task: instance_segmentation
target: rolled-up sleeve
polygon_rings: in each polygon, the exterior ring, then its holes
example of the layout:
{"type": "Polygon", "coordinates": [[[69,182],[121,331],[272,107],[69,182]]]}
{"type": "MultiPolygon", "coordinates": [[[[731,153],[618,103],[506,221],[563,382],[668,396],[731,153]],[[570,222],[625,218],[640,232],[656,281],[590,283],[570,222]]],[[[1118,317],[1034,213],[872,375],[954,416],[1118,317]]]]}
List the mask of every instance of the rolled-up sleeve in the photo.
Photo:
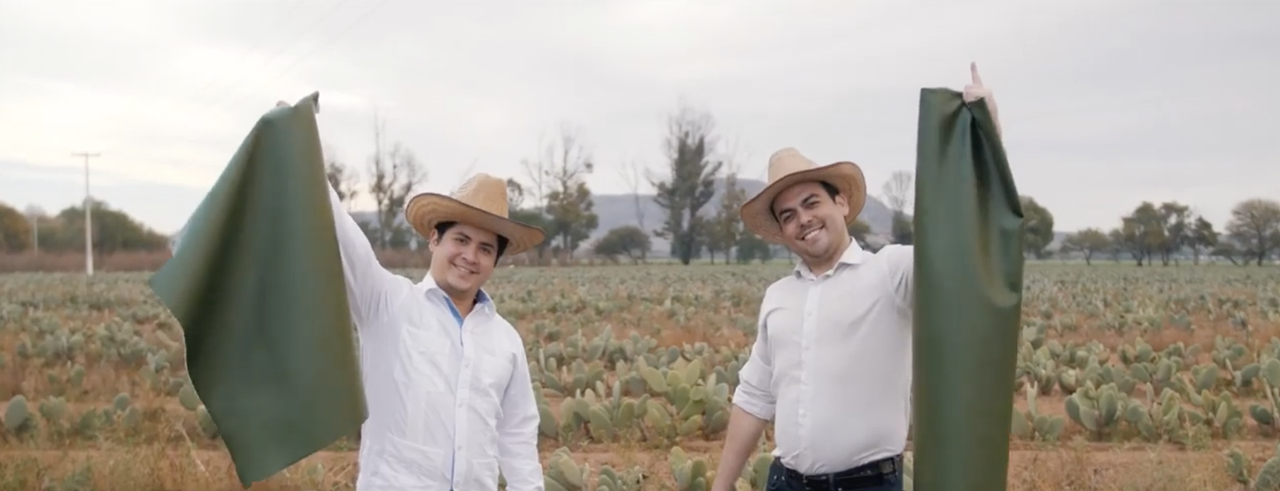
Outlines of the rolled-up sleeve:
{"type": "Polygon", "coordinates": [[[510,491],[542,491],[545,484],[537,447],[540,416],[534,392],[526,354],[520,349],[515,368],[502,400],[502,418],[498,423],[500,468],[507,482],[506,489],[510,491]]]}
{"type": "Polygon", "coordinates": [[[768,329],[764,321],[767,310],[762,309],[758,323],[757,336],[748,359],[739,372],[739,380],[731,402],[745,411],[763,420],[772,420],[776,410],[776,398],[772,390],[772,363],[768,341],[768,329]]]}

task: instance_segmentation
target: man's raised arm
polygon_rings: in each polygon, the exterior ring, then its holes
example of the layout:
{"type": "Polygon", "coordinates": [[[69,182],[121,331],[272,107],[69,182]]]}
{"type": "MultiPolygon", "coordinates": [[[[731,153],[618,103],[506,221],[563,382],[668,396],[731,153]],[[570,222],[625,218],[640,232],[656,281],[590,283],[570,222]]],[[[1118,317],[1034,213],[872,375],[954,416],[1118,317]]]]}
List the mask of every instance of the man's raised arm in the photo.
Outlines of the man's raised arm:
{"type": "Polygon", "coordinates": [[[345,209],[333,185],[326,180],[344,274],[349,305],[357,328],[362,329],[368,324],[379,320],[392,311],[393,303],[399,299],[402,289],[400,284],[407,281],[382,267],[367,237],[351,215],[345,209]]]}
{"type": "MultiPolygon", "coordinates": [[[[407,278],[400,277],[383,268],[366,236],[354,219],[344,208],[342,201],[332,183],[325,180],[330,202],[330,211],[333,216],[337,241],[343,269],[349,306],[355,323],[359,329],[386,316],[404,292],[402,286],[408,283],[407,278]]],[[[278,101],[276,107],[288,107],[288,102],[278,101]]]]}

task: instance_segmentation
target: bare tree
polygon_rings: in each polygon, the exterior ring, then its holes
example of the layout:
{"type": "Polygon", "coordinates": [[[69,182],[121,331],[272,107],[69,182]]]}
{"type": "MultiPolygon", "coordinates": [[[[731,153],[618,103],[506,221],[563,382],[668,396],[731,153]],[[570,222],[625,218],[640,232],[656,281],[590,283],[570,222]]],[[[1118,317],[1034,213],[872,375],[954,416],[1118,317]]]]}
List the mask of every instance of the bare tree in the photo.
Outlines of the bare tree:
{"type": "Polygon", "coordinates": [[[681,101],[677,112],[668,118],[668,133],[663,143],[663,148],[668,159],[674,159],[680,156],[681,152],[690,140],[700,140],[707,150],[706,154],[711,155],[713,149],[718,148],[720,142],[715,133],[715,122],[710,113],[697,109],[686,101],[681,101]]]}
{"type": "MultiPolygon", "coordinates": [[[[722,159],[725,163],[726,174],[732,174],[740,179],[742,175],[743,163],[751,161],[753,153],[748,148],[744,148],[740,136],[735,135],[734,137],[726,139],[724,146],[724,154],[722,159]]],[[[767,171],[767,168],[762,166],[767,171]]]]}
{"type": "MultiPolygon", "coordinates": [[[[738,183],[739,163],[731,158],[724,161],[725,174],[721,191],[719,207],[715,216],[709,220],[706,246],[713,264],[715,253],[720,252],[724,253],[725,264],[730,264],[732,251],[739,241],[743,232],[739,209],[748,197],[738,183]]],[[[735,149],[730,153],[736,153],[735,149]]]]}
{"type": "Polygon", "coordinates": [[[894,171],[882,187],[882,192],[888,205],[892,211],[900,213],[905,213],[906,207],[910,201],[913,189],[913,176],[911,172],[905,171],[894,171]]]}
{"type": "Polygon", "coordinates": [[[375,221],[377,225],[370,239],[376,247],[386,247],[388,236],[386,225],[383,221],[384,211],[388,208],[393,188],[393,179],[391,167],[386,158],[384,136],[385,122],[375,111],[374,120],[374,149],[369,159],[368,170],[370,179],[368,192],[375,205],[377,217],[375,221]]]}
{"type": "Polygon", "coordinates": [[[572,257],[573,253],[598,225],[598,217],[593,211],[594,203],[584,177],[594,171],[594,164],[590,153],[581,143],[577,130],[566,124],[562,124],[558,139],[545,147],[540,163],[534,165],[544,171],[540,181],[545,187],[546,192],[544,209],[550,220],[551,229],[548,234],[558,241],[557,247],[572,257]]]}
{"type": "Polygon", "coordinates": [[[883,185],[882,190],[886,204],[892,209],[892,215],[890,235],[893,243],[902,244],[911,244],[914,240],[914,233],[911,220],[907,219],[906,210],[907,204],[911,202],[913,187],[913,174],[907,171],[895,171],[883,185]]]}
{"type": "Polygon", "coordinates": [[[717,142],[713,134],[714,124],[710,114],[693,108],[682,103],[680,109],[668,120],[668,133],[664,141],[664,148],[668,162],[669,175],[659,178],[651,177],[651,183],[656,190],[655,202],[667,212],[662,228],[654,231],[655,235],[671,241],[672,255],[678,258],[682,264],[688,265],[706,243],[708,232],[707,219],[698,213],[715,195],[715,182],[723,163],[713,157],[717,142]]]}
{"type": "Polygon", "coordinates": [[[384,140],[384,123],[376,114],[374,131],[375,149],[369,160],[370,183],[368,191],[373,199],[377,209],[376,231],[371,240],[381,248],[397,248],[407,246],[412,238],[406,227],[398,223],[400,213],[413,189],[426,181],[426,171],[411,151],[398,142],[394,143],[388,150],[384,140]]]}
{"type": "Polygon", "coordinates": [[[523,186],[513,178],[506,179],[507,197],[509,212],[513,212],[520,209],[523,205],[523,202],[525,198],[525,191],[523,186]]]}
{"type": "Polygon", "coordinates": [[[641,230],[647,230],[645,223],[645,215],[640,192],[641,187],[644,182],[644,171],[642,166],[635,160],[629,160],[619,167],[619,174],[632,195],[634,202],[634,208],[638,224],[641,230]]]}
{"type": "Polygon", "coordinates": [[[530,185],[524,189],[525,198],[532,198],[533,202],[532,207],[542,212],[545,206],[549,183],[550,164],[551,160],[545,153],[552,147],[544,143],[543,138],[539,138],[538,149],[541,158],[523,159],[521,163],[530,185]]]}
{"type": "Polygon", "coordinates": [[[326,145],[323,149],[326,177],[338,195],[340,200],[349,206],[359,193],[356,181],[357,177],[336,155],[332,148],[326,145]]]}

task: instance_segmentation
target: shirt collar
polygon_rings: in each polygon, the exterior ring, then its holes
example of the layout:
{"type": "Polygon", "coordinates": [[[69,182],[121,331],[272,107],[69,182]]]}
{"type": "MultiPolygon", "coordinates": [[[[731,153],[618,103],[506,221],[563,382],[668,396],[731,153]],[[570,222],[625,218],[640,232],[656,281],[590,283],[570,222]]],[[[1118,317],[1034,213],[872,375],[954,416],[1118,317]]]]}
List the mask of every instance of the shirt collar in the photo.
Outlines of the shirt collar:
{"type": "MultiPolygon", "coordinates": [[[[841,265],[854,265],[862,263],[865,252],[854,237],[850,237],[850,243],[838,260],[836,266],[824,273],[824,277],[833,274],[840,269],[841,265]]],[[[813,278],[815,277],[803,261],[797,261],[793,274],[798,278],[813,278]]]]}
{"type": "MultiPolygon", "coordinates": [[[[423,289],[428,292],[433,291],[439,292],[445,299],[451,300],[445,292],[439,286],[428,271],[424,276],[419,285],[423,289]]],[[[478,290],[475,298],[477,307],[481,307],[491,311],[495,308],[491,296],[482,288],[478,290]]]]}

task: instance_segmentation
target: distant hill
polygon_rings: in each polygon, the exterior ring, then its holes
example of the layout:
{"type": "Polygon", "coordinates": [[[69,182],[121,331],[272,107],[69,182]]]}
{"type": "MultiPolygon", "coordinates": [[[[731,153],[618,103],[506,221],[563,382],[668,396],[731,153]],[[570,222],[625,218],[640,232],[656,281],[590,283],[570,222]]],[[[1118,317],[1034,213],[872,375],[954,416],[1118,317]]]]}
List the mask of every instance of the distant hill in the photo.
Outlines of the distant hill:
{"type": "MultiPolygon", "coordinates": [[[[640,226],[636,211],[635,194],[595,194],[593,198],[596,213],[599,217],[599,225],[587,242],[601,237],[613,228],[629,225],[640,226]]],[[[867,202],[859,218],[870,224],[873,235],[885,237],[891,232],[892,212],[888,206],[874,196],[868,196],[867,202]]],[[[665,211],[654,200],[654,194],[640,194],[640,204],[644,221],[642,228],[652,235],[654,230],[661,227],[665,211]]],[[[717,192],[712,199],[699,213],[704,216],[713,216],[718,209],[723,192],[724,179],[718,179],[716,183],[717,192]]],[[[737,185],[746,190],[748,196],[753,196],[765,187],[765,182],[757,180],[740,178],[737,185]]],[[[669,250],[668,241],[653,236],[653,257],[666,257],[669,250]]],[[[1047,249],[1057,251],[1069,232],[1057,231],[1053,241],[1047,249]]],[[[374,215],[373,211],[356,211],[351,214],[359,221],[373,220],[374,215]]],[[[403,214],[397,218],[403,224],[403,214]]]]}
{"type": "MultiPolygon", "coordinates": [[[[602,236],[613,228],[629,225],[640,226],[636,208],[636,194],[598,194],[593,196],[595,210],[599,218],[599,226],[592,236],[593,239],[602,236]]],[[[860,218],[869,223],[874,234],[888,234],[891,229],[892,212],[887,206],[874,197],[869,196],[860,218]]],[[[644,221],[642,228],[650,232],[661,227],[665,217],[665,211],[656,202],[653,194],[640,194],[640,205],[644,221]]],[[[716,182],[716,192],[711,201],[700,210],[700,215],[710,217],[718,211],[724,188],[724,180],[719,178],[716,182]]],[[[759,180],[738,178],[738,186],[746,191],[748,197],[756,194],[765,187],[765,183],[759,180]]],[[[653,237],[654,252],[665,255],[669,248],[667,241],[653,237]]]]}
{"type": "MultiPolygon", "coordinates": [[[[642,227],[636,209],[636,194],[594,194],[593,198],[595,211],[599,218],[599,225],[587,242],[603,236],[611,229],[628,225],[639,226],[652,235],[654,230],[661,227],[665,216],[665,210],[658,205],[653,194],[640,194],[640,207],[644,221],[642,227]]],[[[873,196],[869,196],[860,217],[863,221],[868,222],[874,235],[888,234],[891,230],[892,212],[886,205],[873,196]]],[[[716,193],[708,204],[700,210],[700,215],[710,217],[718,211],[724,188],[724,179],[716,179],[716,193]]],[[[738,178],[738,186],[746,191],[748,197],[753,196],[765,187],[765,183],[759,180],[738,178]]],[[[654,257],[666,256],[669,246],[668,241],[652,236],[654,257]]],[[[358,221],[374,220],[374,211],[356,211],[351,214],[358,221]]],[[[397,218],[403,224],[403,215],[397,218]]]]}

